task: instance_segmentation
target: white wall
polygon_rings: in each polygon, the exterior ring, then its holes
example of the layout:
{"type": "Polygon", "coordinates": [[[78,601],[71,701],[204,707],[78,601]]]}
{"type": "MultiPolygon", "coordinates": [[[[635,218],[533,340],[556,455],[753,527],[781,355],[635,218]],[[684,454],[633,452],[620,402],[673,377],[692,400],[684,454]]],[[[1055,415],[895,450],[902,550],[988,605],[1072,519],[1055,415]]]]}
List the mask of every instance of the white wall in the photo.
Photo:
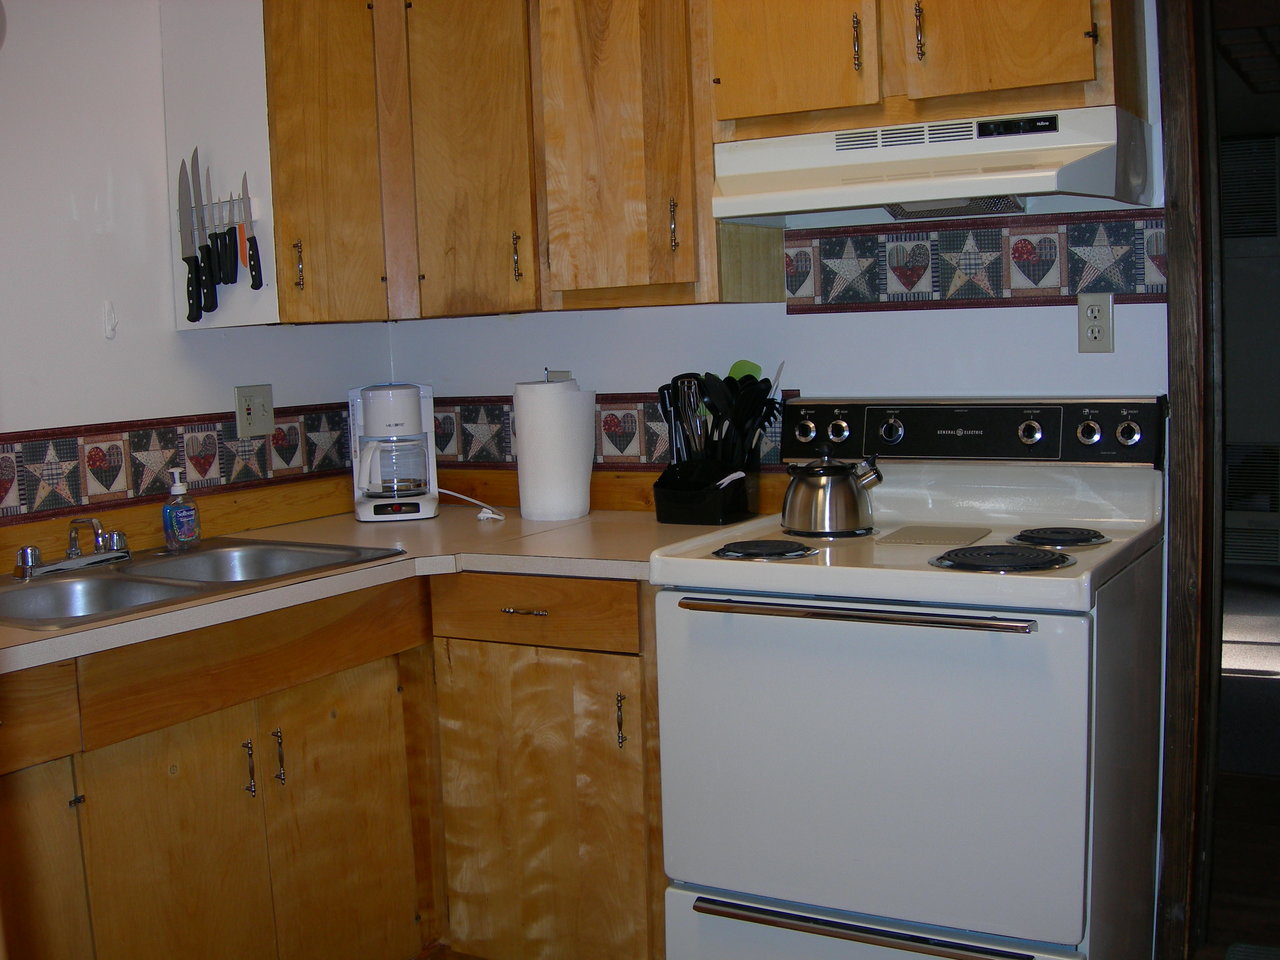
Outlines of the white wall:
{"type": "MultiPolygon", "coordinates": [[[[0,432],[131,419],[231,410],[233,385],[271,381],[279,406],[342,399],[348,386],[381,379],[386,370],[387,336],[383,327],[267,328],[191,332],[175,330],[158,0],[2,0],[6,29],[0,56],[0,339],[0,432]],[[114,340],[104,338],[102,312],[110,300],[118,324],[114,340]]],[[[228,0],[207,4],[222,11],[228,0]]]]}
{"type": "MultiPolygon", "coordinates": [[[[233,385],[272,382],[277,405],[340,401],[348,387],[392,377],[430,381],[439,396],[509,394],[513,383],[541,376],[543,366],[573,369],[584,385],[606,392],[646,392],[685,369],[723,371],[735,358],[755,359],[770,373],[785,359],[784,386],[815,394],[854,393],[878,395],[1153,394],[1167,389],[1164,307],[1131,304],[1118,307],[1114,355],[1078,355],[1073,308],[1013,308],[787,316],[781,304],[642,309],[297,328],[260,327],[189,331],[177,329],[170,238],[170,171],[166,156],[165,104],[161,50],[161,14],[190,8],[193,0],[0,0],[7,28],[0,51],[0,191],[0,432],[230,410],[233,385]],[[102,311],[109,300],[118,323],[114,339],[104,337],[102,311]]],[[[232,135],[218,131],[219,170],[238,158],[232,135]]],[[[257,0],[204,0],[217,15],[256,6],[257,0]]],[[[238,146],[246,156],[262,148],[256,134],[238,146]]]]}

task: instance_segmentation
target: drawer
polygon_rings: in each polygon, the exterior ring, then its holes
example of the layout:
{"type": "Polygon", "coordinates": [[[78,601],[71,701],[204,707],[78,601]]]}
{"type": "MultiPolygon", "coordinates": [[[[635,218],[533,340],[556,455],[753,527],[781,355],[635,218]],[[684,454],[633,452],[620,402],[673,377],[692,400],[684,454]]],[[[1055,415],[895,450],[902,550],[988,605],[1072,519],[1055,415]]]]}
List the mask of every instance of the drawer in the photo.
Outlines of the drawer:
{"type": "Polygon", "coordinates": [[[69,660],[0,675],[0,775],[79,752],[80,747],[80,729],[74,661],[69,660]]]}
{"type": "Polygon", "coordinates": [[[85,750],[90,750],[140,735],[419,646],[427,640],[426,595],[419,578],[412,578],[82,657],[77,662],[85,750]]]}
{"type": "Polygon", "coordinates": [[[433,633],[438,636],[486,640],[522,644],[624,653],[639,653],[638,598],[636,583],[629,581],[476,573],[459,573],[431,578],[433,633]]]}

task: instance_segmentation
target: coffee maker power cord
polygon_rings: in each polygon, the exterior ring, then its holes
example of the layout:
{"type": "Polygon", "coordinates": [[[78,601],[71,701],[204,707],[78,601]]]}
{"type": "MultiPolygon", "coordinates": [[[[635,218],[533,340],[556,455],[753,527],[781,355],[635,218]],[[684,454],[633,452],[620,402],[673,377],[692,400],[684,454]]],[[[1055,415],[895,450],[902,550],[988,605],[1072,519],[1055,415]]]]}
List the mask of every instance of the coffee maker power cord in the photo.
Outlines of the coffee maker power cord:
{"type": "Polygon", "coordinates": [[[478,520],[494,519],[495,520],[502,520],[506,519],[505,514],[488,504],[457,492],[441,488],[438,488],[438,494],[446,494],[451,496],[476,505],[482,508],[477,516],[478,520]]]}

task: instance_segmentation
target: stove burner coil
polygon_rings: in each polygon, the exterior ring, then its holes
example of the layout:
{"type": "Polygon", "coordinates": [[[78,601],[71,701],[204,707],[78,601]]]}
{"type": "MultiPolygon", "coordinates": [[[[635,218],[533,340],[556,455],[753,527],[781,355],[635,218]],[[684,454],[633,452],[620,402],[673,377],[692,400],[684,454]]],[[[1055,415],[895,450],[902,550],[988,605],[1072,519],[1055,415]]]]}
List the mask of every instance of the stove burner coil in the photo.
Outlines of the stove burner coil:
{"type": "Polygon", "coordinates": [[[1024,530],[1010,539],[1010,543],[1054,547],[1089,546],[1107,543],[1111,540],[1100,532],[1091,528],[1068,527],[1043,527],[1024,530]]]}
{"type": "Polygon", "coordinates": [[[817,550],[797,541],[776,539],[778,540],[753,540],[730,542],[713,552],[713,556],[729,559],[768,560],[796,559],[815,555],[817,550]]]}
{"type": "Polygon", "coordinates": [[[950,550],[929,561],[931,565],[948,569],[982,572],[1003,573],[1038,572],[1068,566],[1076,561],[1069,555],[1035,547],[1034,546],[998,545],[978,545],[950,550]]]}

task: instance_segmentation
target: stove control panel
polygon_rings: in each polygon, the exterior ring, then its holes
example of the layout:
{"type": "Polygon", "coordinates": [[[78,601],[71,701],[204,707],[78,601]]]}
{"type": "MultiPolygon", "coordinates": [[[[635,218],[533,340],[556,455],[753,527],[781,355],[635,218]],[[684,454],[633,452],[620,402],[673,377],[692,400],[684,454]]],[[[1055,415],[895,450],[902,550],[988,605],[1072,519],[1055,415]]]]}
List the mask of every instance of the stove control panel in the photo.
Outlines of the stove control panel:
{"type": "Polygon", "coordinates": [[[843,461],[875,457],[907,459],[954,459],[1136,464],[1162,467],[1167,406],[1165,398],[1086,400],[904,400],[898,401],[800,397],[786,401],[782,419],[781,451],[783,462],[807,462],[826,454],[843,461]]]}

